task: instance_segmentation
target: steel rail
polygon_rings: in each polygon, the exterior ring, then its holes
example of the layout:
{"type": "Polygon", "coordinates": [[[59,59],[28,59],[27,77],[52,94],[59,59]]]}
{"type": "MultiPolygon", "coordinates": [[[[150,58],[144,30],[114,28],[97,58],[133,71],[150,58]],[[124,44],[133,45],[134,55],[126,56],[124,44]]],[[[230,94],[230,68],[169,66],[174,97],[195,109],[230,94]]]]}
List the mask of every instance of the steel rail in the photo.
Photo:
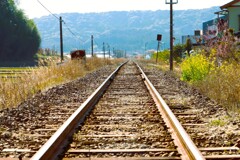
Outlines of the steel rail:
{"type": "Polygon", "coordinates": [[[178,150],[181,154],[182,155],[182,159],[187,160],[205,160],[204,156],[201,153],[195,145],[178,120],[169,107],[160,95],[148,78],[141,68],[137,63],[135,63],[138,67],[141,72],[142,76],[143,79],[150,93],[154,99],[155,102],[159,110],[166,122],[169,128],[174,130],[172,131],[175,141],[176,145],[178,146],[178,150]]]}
{"type": "Polygon", "coordinates": [[[32,160],[52,160],[57,159],[57,156],[62,152],[64,148],[63,148],[69,139],[70,136],[74,134],[75,131],[79,124],[83,122],[85,118],[92,108],[98,101],[101,96],[107,89],[118,72],[123,65],[127,63],[127,61],[123,63],[102,83],[92,95],[88,97],[88,98],[64,123],[51,137],[34,155],[31,159],[32,160]]]}

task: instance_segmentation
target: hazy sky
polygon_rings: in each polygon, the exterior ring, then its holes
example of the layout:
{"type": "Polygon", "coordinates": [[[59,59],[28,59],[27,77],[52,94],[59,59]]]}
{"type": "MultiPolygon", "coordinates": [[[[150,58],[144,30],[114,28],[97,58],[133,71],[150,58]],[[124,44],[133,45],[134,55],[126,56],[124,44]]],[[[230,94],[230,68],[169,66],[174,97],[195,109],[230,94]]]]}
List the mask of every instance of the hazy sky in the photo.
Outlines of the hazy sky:
{"type": "MultiPolygon", "coordinates": [[[[117,11],[141,10],[157,10],[161,9],[162,10],[169,9],[169,5],[165,4],[165,0],[39,0],[40,2],[52,12],[58,14],[58,13],[75,12],[83,13],[94,12],[117,11]]],[[[185,9],[196,9],[209,8],[213,6],[221,6],[233,0],[178,0],[178,4],[175,4],[173,8],[178,10],[185,9]]],[[[40,17],[45,15],[49,15],[49,12],[44,9],[38,2],[38,0],[24,0],[20,0],[20,4],[19,7],[24,10],[25,14],[30,18],[40,17]]],[[[169,1],[171,0],[166,0],[169,1]]],[[[175,1],[177,0],[172,0],[175,1]]]]}

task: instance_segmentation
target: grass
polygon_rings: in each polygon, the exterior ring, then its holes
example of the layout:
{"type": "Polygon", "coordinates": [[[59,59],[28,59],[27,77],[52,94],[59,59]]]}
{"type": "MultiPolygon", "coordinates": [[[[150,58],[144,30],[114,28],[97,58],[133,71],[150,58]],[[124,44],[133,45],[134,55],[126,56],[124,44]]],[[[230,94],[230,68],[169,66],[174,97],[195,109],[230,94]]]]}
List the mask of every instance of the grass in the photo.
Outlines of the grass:
{"type": "MultiPolygon", "coordinates": [[[[194,86],[196,88],[203,94],[222,105],[226,108],[229,110],[227,111],[234,112],[240,114],[240,81],[239,77],[240,73],[240,64],[231,62],[233,63],[225,63],[220,67],[216,67],[203,79],[189,84],[194,86]]],[[[142,60],[142,62],[148,64],[147,68],[151,69],[152,68],[156,68],[165,72],[171,73],[175,77],[180,78],[182,74],[181,68],[180,67],[178,63],[174,63],[174,71],[170,72],[169,71],[169,64],[160,60],[157,64],[154,60],[142,60]]]]}
{"type": "Polygon", "coordinates": [[[13,68],[7,67],[7,68],[5,67],[1,68],[0,66],[0,79],[3,78],[19,78],[19,77],[28,73],[31,73],[34,69],[35,68],[25,67],[11,67],[13,68]]]}
{"type": "Polygon", "coordinates": [[[46,89],[60,84],[65,83],[83,76],[88,73],[107,65],[119,63],[120,60],[104,60],[96,58],[92,58],[87,60],[86,65],[78,61],[70,61],[60,65],[43,66],[33,70],[29,74],[29,72],[22,73],[19,78],[4,78],[0,79],[0,109],[6,108],[13,107],[17,105],[38,92],[46,89]]]}
{"type": "Polygon", "coordinates": [[[27,71],[25,70],[30,71],[34,68],[26,67],[0,67],[0,71],[1,71],[5,72],[3,71],[8,72],[14,71],[12,72],[17,71],[27,71]]]}
{"type": "Polygon", "coordinates": [[[197,83],[194,85],[204,94],[205,94],[212,99],[223,105],[228,109],[229,109],[233,111],[239,111],[240,109],[240,81],[239,77],[240,73],[240,64],[235,63],[237,64],[225,64],[222,66],[214,69],[204,80],[197,83]]]}
{"type": "Polygon", "coordinates": [[[212,126],[218,126],[222,127],[226,125],[226,121],[219,119],[214,119],[210,121],[209,125],[212,126]]]}

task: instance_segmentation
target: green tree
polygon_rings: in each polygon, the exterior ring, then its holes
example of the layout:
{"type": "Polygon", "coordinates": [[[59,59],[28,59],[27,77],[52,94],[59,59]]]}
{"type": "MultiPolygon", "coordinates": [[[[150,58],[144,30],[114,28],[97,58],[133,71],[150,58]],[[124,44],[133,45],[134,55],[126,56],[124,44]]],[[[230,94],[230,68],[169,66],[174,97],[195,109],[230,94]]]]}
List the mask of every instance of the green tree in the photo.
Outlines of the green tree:
{"type": "Polygon", "coordinates": [[[36,54],[41,42],[40,36],[37,28],[33,21],[34,20],[29,20],[24,14],[22,10],[17,9],[14,0],[1,0],[0,5],[0,38],[1,36],[0,43],[0,64],[4,62],[14,63],[15,62],[20,62],[33,61],[34,59],[34,55],[36,54]]]}
{"type": "Polygon", "coordinates": [[[190,38],[187,38],[185,46],[185,48],[187,52],[188,56],[190,56],[190,52],[192,49],[192,43],[190,38]]]}
{"type": "Polygon", "coordinates": [[[185,46],[181,44],[178,44],[174,46],[173,51],[173,56],[176,61],[180,61],[181,57],[182,59],[182,54],[185,50],[185,46]]]}

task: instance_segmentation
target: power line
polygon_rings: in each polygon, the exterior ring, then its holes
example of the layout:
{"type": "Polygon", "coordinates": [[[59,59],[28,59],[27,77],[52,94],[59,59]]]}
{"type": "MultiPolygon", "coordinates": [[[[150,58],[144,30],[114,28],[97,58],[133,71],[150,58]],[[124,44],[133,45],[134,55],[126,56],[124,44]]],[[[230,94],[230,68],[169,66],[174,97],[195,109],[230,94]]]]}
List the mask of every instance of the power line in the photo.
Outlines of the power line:
{"type": "Polygon", "coordinates": [[[67,30],[74,36],[79,39],[79,37],[74,33],[73,32],[69,27],[65,21],[62,22],[66,25],[67,30]]]}
{"type": "Polygon", "coordinates": [[[43,7],[52,15],[59,20],[59,17],[58,17],[54,14],[46,7],[38,0],[37,0],[39,4],[43,7]]]}
{"type": "MultiPolygon", "coordinates": [[[[63,22],[67,29],[74,37],[78,39],[84,43],[85,43],[89,40],[84,41],[80,39],[80,37],[75,34],[70,28],[64,20],[60,20],[61,22],[59,23],[63,22]]],[[[39,4],[43,7],[53,16],[57,19],[59,20],[61,18],[59,17],[54,14],[46,7],[38,0],[37,0],[39,4]]]]}

